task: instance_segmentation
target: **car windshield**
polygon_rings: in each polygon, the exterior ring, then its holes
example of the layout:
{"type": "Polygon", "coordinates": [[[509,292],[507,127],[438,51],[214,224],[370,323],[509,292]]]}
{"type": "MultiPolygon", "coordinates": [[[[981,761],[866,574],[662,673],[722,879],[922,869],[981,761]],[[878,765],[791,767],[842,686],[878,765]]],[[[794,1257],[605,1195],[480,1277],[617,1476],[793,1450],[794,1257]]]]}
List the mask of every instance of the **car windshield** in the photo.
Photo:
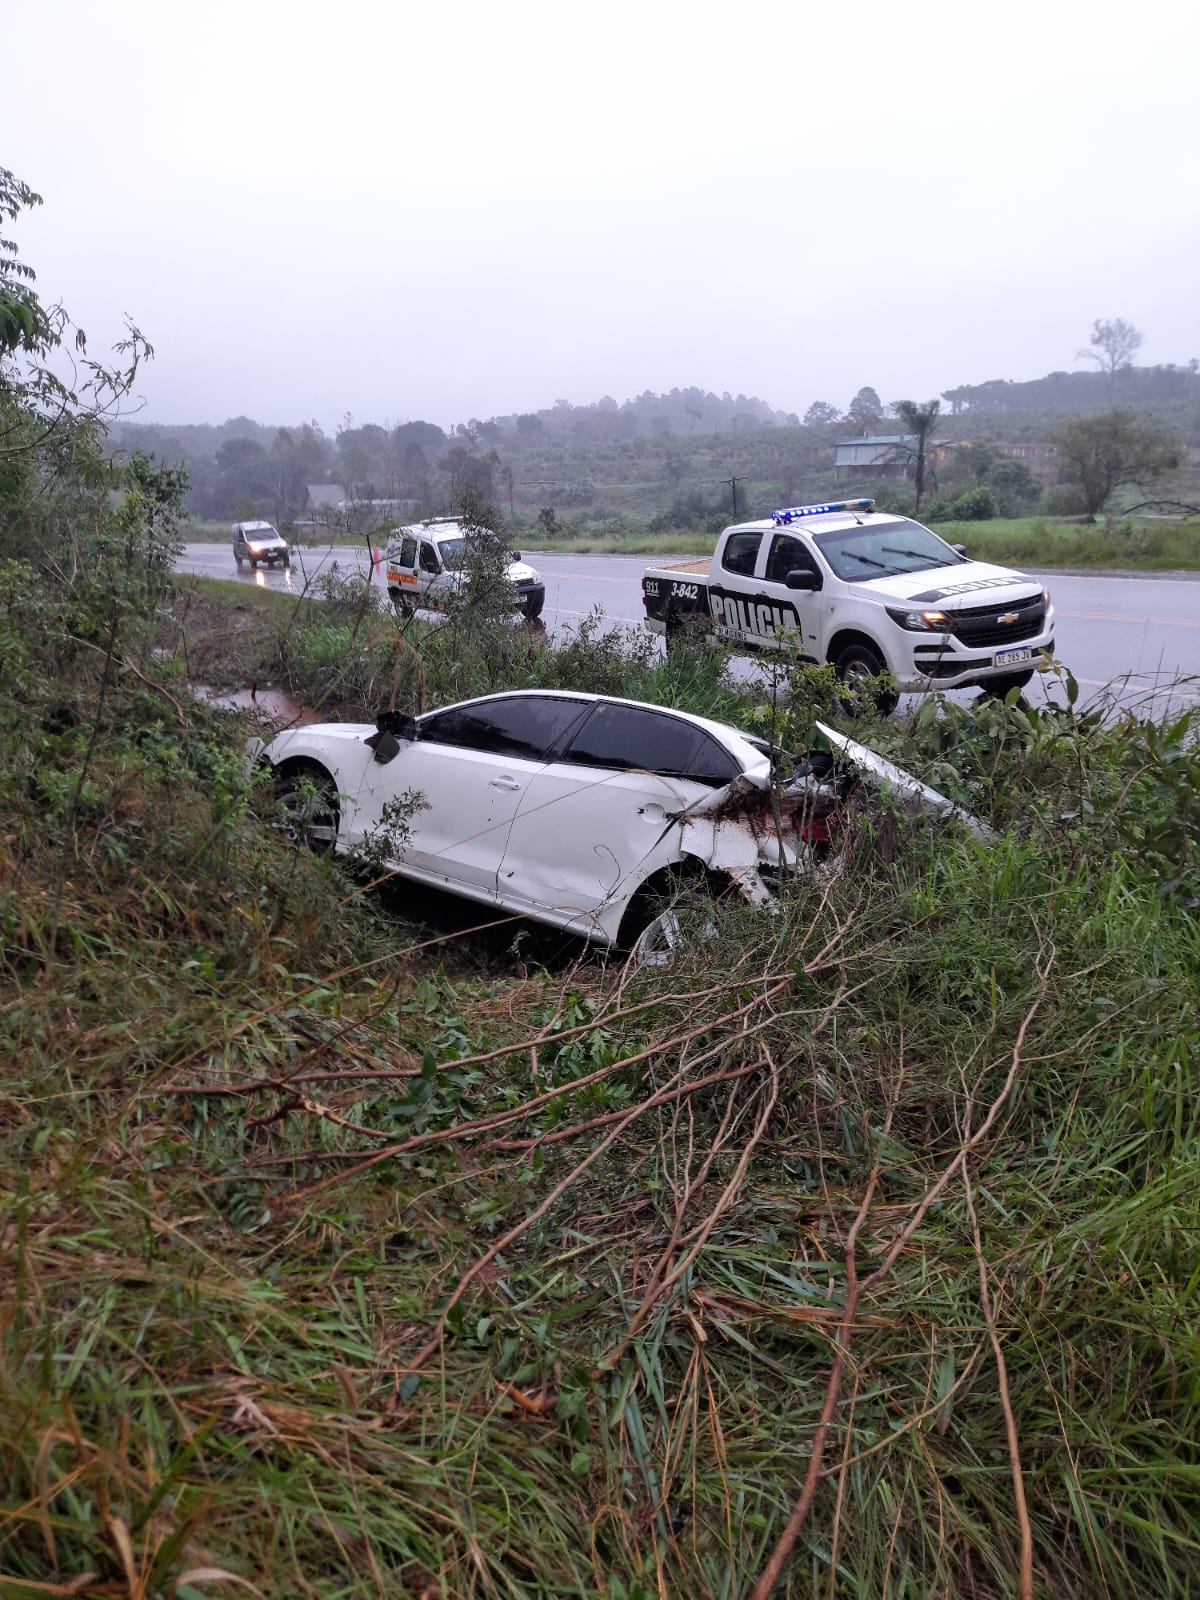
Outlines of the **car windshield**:
{"type": "Polygon", "coordinates": [[[466,539],[461,537],[438,541],[438,549],[446,568],[453,570],[458,568],[462,565],[466,550],[466,539]]]}
{"type": "Polygon", "coordinates": [[[815,534],[815,542],[838,577],[851,582],[902,574],[963,563],[965,559],[929,529],[911,520],[902,519],[883,524],[866,524],[848,529],[815,534]]]}

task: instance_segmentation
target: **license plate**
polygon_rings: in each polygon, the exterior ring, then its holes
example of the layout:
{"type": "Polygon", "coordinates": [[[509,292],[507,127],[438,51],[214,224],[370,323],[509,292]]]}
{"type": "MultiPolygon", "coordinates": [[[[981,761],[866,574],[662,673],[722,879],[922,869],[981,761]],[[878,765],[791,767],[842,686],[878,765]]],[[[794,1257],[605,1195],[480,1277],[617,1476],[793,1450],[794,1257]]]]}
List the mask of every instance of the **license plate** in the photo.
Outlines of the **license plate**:
{"type": "Polygon", "coordinates": [[[994,665],[997,667],[1031,661],[1032,652],[1030,647],[1020,647],[997,652],[994,658],[994,665]]]}

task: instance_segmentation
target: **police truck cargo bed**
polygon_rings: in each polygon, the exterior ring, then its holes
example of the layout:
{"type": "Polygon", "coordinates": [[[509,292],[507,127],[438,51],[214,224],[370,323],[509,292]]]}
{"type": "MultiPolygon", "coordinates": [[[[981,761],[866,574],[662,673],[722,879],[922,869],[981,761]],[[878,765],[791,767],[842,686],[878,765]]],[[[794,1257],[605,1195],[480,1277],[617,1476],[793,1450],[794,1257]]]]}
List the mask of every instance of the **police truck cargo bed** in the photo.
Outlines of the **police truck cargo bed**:
{"type": "Polygon", "coordinates": [[[698,558],[691,561],[668,564],[659,570],[666,572],[673,573],[706,574],[710,571],[711,558],[698,558]]]}
{"type": "Polygon", "coordinates": [[[1052,659],[1054,613],[1049,594],[1038,581],[1013,570],[969,559],[961,546],[951,546],[915,520],[874,510],[873,500],[863,499],[777,510],[771,518],[732,526],[723,531],[711,560],[648,567],[642,580],[646,627],[673,642],[684,630],[752,652],[783,647],[812,662],[831,663],[849,689],[872,682],[877,702],[893,705],[897,693],[978,685],[998,694],[1023,685],[1052,659]]]}

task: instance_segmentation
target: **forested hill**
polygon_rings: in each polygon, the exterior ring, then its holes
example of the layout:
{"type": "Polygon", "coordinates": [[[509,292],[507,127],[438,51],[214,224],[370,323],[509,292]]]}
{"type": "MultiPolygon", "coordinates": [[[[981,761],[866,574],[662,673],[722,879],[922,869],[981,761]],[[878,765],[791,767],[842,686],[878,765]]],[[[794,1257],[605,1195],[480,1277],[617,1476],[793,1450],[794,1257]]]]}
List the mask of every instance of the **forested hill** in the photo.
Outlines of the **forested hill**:
{"type": "Polygon", "coordinates": [[[1200,362],[1193,360],[1184,366],[1169,364],[1145,367],[1128,366],[1114,373],[1056,371],[1041,378],[1018,382],[1000,379],[948,389],[941,395],[953,413],[1017,415],[1043,412],[1077,414],[1105,410],[1117,406],[1156,410],[1197,403],[1200,392],[1200,362]]]}
{"type": "MultiPolygon", "coordinates": [[[[897,431],[890,405],[871,387],[861,387],[845,408],[817,399],[800,418],[756,398],[720,396],[695,388],[576,406],[562,400],[540,411],[470,419],[448,428],[417,419],[390,426],[346,421],[331,438],[314,422],[272,427],[241,416],[218,425],[120,423],[112,432],[113,442],[189,468],[191,512],[206,519],[261,514],[285,520],[306,514],[310,485],[334,486],[347,499],[406,501],[423,513],[450,509],[463,489],[472,489],[508,509],[518,524],[530,522],[548,507],[586,522],[624,514],[642,519],[666,517],[673,528],[717,517],[730,500],[731,478],[745,480],[739,503],[746,508],[762,496],[823,498],[834,489],[832,442],[841,435],[897,431]]],[[[992,447],[1046,440],[1064,416],[1127,406],[1195,447],[1200,445],[1200,377],[1195,364],[1123,368],[1114,372],[1058,372],[1027,382],[994,381],[944,390],[942,439],[992,447]]]]}

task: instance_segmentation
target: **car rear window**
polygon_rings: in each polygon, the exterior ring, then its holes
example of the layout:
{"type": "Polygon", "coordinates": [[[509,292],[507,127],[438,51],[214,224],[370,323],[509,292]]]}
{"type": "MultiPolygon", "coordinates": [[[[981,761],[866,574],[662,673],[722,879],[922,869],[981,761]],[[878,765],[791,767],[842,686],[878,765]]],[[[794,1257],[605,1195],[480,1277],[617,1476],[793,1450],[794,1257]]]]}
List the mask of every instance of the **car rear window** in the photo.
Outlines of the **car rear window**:
{"type": "Polygon", "coordinates": [[[685,719],[637,707],[602,703],[596,706],[582,728],[575,735],[561,759],[578,764],[622,770],[641,770],[716,786],[731,782],[741,771],[733,755],[703,729],[685,719]]]}
{"type": "Polygon", "coordinates": [[[722,568],[736,575],[745,576],[753,576],[762,537],[761,532],[745,532],[730,535],[727,539],[722,556],[722,568]]]}

